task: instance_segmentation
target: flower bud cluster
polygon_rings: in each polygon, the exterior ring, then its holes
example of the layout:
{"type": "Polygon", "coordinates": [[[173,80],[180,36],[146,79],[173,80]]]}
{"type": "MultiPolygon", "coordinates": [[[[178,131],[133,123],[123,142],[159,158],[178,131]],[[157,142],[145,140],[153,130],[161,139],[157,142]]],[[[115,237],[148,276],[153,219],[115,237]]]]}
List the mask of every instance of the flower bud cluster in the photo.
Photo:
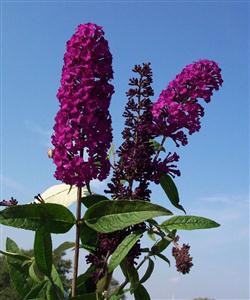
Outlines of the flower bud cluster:
{"type": "Polygon", "coordinates": [[[10,200],[4,200],[4,198],[1,202],[0,200],[0,206],[13,206],[18,204],[18,201],[12,197],[11,198],[10,200]]]}
{"type": "Polygon", "coordinates": [[[67,43],[67,49],[64,58],[64,64],[62,72],[61,85],[57,94],[60,104],[60,109],[55,118],[54,135],[52,136],[53,152],[53,160],[56,165],[55,177],[67,184],[81,186],[89,183],[91,179],[96,179],[103,180],[108,176],[110,167],[109,161],[107,159],[107,152],[110,146],[112,139],[111,117],[108,110],[114,89],[109,82],[113,77],[112,62],[112,56],[109,50],[108,43],[104,37],[104,33],[101,27],[90,23],[89,24],[79,25],[76,32],[67,43]]]}
{"type": "Polygon", "coordinates": [[[154,103],[152,111],[156,125],[156,130],[157,134],[172,138],[178,147],[180,142],[182,145],[186,145],[188,141],[186,135],[183,130],[187,129],[190,135],[199,130],[201,126],[200,123],[200,119],[204,114],[204,108],[198,103],[198,99],[204,99],[207,104],[210,100],[214,90],[218,90],[223,82],[221,75],[221,70],[214,61],[204,59],[186,66],[179,75],[178,74],[174,80],[170,82],[167,88],[161,92],[158,100],[154,103]]]}
{"type": "Polygon", "coordinates": [[[174,257],[176,261],[176,265],[177,271],[182,273],[183,274],[189,273],[192,266],[193,266],[192,259],[193,259],[190,255],[189,253],[190,247],[188,244],[183,244],[183,246],[181,248],[178,243],[179,237],[180,236],[177,236],[174,242],[175,246],[172,249],[172,254],[174,257]]]}

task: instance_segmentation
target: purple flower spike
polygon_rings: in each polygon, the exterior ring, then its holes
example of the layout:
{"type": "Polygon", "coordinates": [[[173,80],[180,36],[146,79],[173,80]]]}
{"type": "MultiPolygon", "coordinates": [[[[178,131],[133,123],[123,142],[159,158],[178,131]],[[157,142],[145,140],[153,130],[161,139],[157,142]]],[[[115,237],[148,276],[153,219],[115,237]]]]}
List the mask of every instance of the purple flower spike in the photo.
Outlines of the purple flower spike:
{"type": "Polygon", "coordinates": [[[0,201],[0,206],[13,206],[18,204],[18,201],[12,197],[11,198],[10,200],[4,200],[0,201]]]}
{"type": "Polygon", "coordinates": [[[53,156],[53,160],[56,165],[55,178],[67,184],[81,186],[89,183],[91,179],[95,179],[104,180],[109,174],[110,166],[107,156],[107,152],[110,146],[112,139],[111,117],[108,111],[112,94],[114,93],[114,87],[108,82],[113,78],[112,61],[112,56],[109,50],[108,43],[105,39],[102,27],[90,23],[83,25],[79,25],[75,33],[67,43],[67,49],[64,58],[64,64],[62,72],[61,85],[57,94],[60,104],[60,109],[55,118],[54,134],[52,137],[52,144],[54,145],[53,156]]]}
{"type": "Polygon", "coordinates": [[[200,128],[200,119],[204,114],[204,109],[198,102],[199,97],[203,99],[208,103],[210,100],[214,90],[218,90],[223,82],[221,75],[221,70],[214,61],[206,60],[201,60],[185,67],[180,74],[178,74],[174,80],[170,82],[167,88],[161,92],[158,100],[154,103],[152,111],[156,125],[157,134],[172,138],[179,147],[178,141],[183,145],[187,145],[187,136],[182,130],[186,128],[190,135],[199,130],[200,128]]]}

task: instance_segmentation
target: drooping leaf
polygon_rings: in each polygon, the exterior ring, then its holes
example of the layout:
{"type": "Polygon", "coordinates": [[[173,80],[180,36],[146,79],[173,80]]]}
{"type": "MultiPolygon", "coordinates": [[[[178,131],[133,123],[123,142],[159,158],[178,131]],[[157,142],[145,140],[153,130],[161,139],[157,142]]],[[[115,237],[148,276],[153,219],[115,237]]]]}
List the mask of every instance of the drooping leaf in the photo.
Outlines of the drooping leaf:
{"type": "Polygon", "coordinates": [[[109,275],[109,274],[106,273],[101,279],[99,279],[96,285],[96,289],[97,293],[101,293],[103,292],[105,288],[107,283],[107,279],[109,275]]]}
{"type": "Polygon", "coordinates": [[[80,233],[80,237],[82,245],[83,248],[91,252],[95,250],[96,249],[97,241],[97,232],[89,227],[84,223],[82,223],[81,226],[80,233]]]}
{"type": "Polygon", "coordinates": [[[130,284],[130,289],[132,294],[137,288],[139,284],[139,275],[137,270],[134,266],[133,264],[127,263],[127,273],[130,284]]]}
{"type": "Polygon", "coordinates": [[[10,252],[0,250],[0,253],[6,256],[13,257],[11,258],[17,259],[24,262],[25,261],[30,261],[31,263],[31,261],[30,257],[26,256],[22,254],[10,252]]]}
{"type": "Polygon", "coordinates": [[[86,207],[88,208],[92,206],[97,203],[102,202],[100,201],[105,201],[109,200],[108,198],[102,195],[96,194],[91,194],[93,195],[88,195],[82,198],[81,201],[85,206],[86,207]]]}
{"type": "Polygon", "coordinates": [[[134,294],[135,300],[149,300],[151,299],[150,296],[145,288],[141,283],[134,292],[134,294]]]}
{"type": "MultiPolygon", "coordinates": [[[[28,294],[31,288],[31,282],[29,279],[29,275],[28,271],[29,265],[27,264],[23,265],[24,263],[23,259],[20,260],[16,257],[7,256],[7,261],[10,277],[17,291],[22,297],[23,298],[28,294]]],[[[9,238],[7,238],[6,241],[6,251],[8,252],[21,254],[21,250],[20,250],[15,242],[9,238]]]]}
{"type": "Polygon", "coordinates": [[[95,270],[95,268],[94,266],[90,266],[85,273],[82,274],[77,277],[77,290],[78,294],[86,294],[94,292],[96,290],[96,286],[93,282],[92,277],[93,279],[92,275],[95,270]]]}
{"type": "Polygon", "coordinates": [[[37,230],[35,234],[34,251],[35,261],[38,268],[41,272],[50,278],[51,274],[52,266],[52,244],[51,235],[47,231],[42,228],[38,230],[37,230]]]}
{"type": "Polygon", "coordinates": [[[38,296],[39,298],[41,292],[45,286],[47,282],[46,281],[42,281],[44,282],[41,282],[35,285],[29,292],[25,297],[24,300],[37,299],[38,299],[38,296]]]}
{"type": "Polygon", "coordinates": [[[142,235],[142,233],[140,232],[138,233],[133,233],[129,235],[121,242],[113,253],[111,257],[110,261],[108,265],[108,271],[111,272],[119,265],[129,252],[131,249],[136,243],[140,238],[142,235]]]}
{"type": "Polygon", "coordinates": [[[74,242],[63,242],[62,244],[58,246],[54,251],[53,249],[53,254],[56,256],[60,256],[62,252],[64,252],[69,249],[74,248],[75,244],[74,242]]]}
{"type": "Polygon", "coordinates": [[[181,230],[188,230],[205,229],[219,227],[220,225],[214,221],[207,218],[196,216],[174,216],[169,219],[161,224],[160,227],[164,230],[174,230],[172,229],[181,230]]]}
{"type": "Polygon", "coordinates": [[[147,233],[148,237],[153,241],[156,241],[156,237],[154,232],[152,231],[154,230],[148,230],[147,233]]]}
{"type": "Polygon", "coordinates": [[[155,255],[157,256],[163,260],[168,263],[168,264],[170,268],[170,262],[168,258],[164,255],[162,253],[159,253],[155,255]]]}
{"type": "Polygon", "coordinates": [[[60,289],[59,290],[58,286],[53,283],[48,281],[47,284],[47,289],[46,294],[47,300],[64,300],[64,296],[60,289]]]}
{"type": "Polygon", "coordinates": [[[181,210],[185,213],[187,213],[186,212],[182,205],[180,205],[180,203],[178,191],[176,186],[174,182],[171,177],[171,176],[164,174],[163,174],[160,179],[160,183],[162,187],[166,194],[173,206],[181,210]]]}
{"type": "Polygon", "coordinates": [[[108,151],[108,156],[107,156],[110,161],[111,159],[115,154],[115,145],[112,143],[108,151]]]}
{"type": "MultiPolygon", "coordinates": [[[[68,207],[75,202],[76,202],[77,198],[77,189],[79,189],[75,186],[71,186],[66,184],[59,184],[50,187],[41,194],[41,196],[45,203],[53,203],[62,205],[66,207],[68,207]]],[[[82,195],[83,197],[89,195],[88,191],[86,187],[82,187],[82,195]]],[[[41,203],[37,200],[33,201],[36,203],[41,203]]]]}
{"type": "Polygon", "coordinates": [[[151,253],[153,254],[157,254],[160,253],[166,249],[171,242],[171,241],[164,238],[163,238],[154,245],[153,246],[151,249],[151,253]]]}
{"type": "Polygon", "coordinates": [[[85,293],[87,294],[82,294],[76,297],[70,298],[68,299],[71,300],[98,300],[97,295],[96,297],[96,293],[85,293]]]}
{"type": "Polygon", "coordinates": [[[133,201],[123,200],[119,201],[103,201],[90,207],[85,213],[84,220],[89,227],[99,232],[106,233],[112,232],[123,229],[129,226],[140,223],[148,219],[159,216],[168,215],[173,214],[168,210],[161,206],[144,201],[140,200],[133,201]]]}
{"type": "Polygon", "coordinates": [[[38,229],[42,226],[49,232],[54,233],[65,233],[71,229],[75,222],[74,215],[68,209],[61,205],[49,203],[45,204],[32,204],[12,206],[5,209],[0,212],[0,223],[4,225],[25,229],[34,231],[38,229]]]}
{"type": "Polygon", "coordinates": [[[57,286],[63,295],[64,291],[64,290],[62,282],[59,274],[56,269],[54,265],[52,265],[51,278],[51,279],[56,286],[57,286]]]}
{"type": "Polygon", "coordinates": [[[141,278],[140,283],[143,283],[149,279],[154,269],[154,261],[150,258],[148,258],[148,266],[146,271],[143,277],[141,278]]]}
{"type": "Polygon", "coordinates": [[[33,261],[29,268],[29,275],[32,280],[36,282],[40,282],[44,280],[44,274],[42,273],[41,272],[38,268],[35,262],[36,261],[33,261]]]}

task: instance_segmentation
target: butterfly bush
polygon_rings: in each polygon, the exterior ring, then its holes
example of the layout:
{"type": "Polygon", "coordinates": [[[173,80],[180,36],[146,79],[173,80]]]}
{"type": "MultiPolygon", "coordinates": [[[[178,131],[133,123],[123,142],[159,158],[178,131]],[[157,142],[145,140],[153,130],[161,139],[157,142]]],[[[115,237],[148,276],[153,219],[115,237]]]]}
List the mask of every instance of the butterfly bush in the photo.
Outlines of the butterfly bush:
{"type": "MultiPolygon", "coordinates": [[[[177,146],[188,144],[187,134],[191,135],[200,130],[204,109],[199,100],[209,103],[214,92],[219,89],[223,82],[219,66],[213,61],[205,59],[187,65],[161,93],[157,101],[151,102],[154,95],[151,63],[144,63],[133,68],[134,77],[129,80],[128,98],[123,115],[125,119],[125,127],[122,133],[123,142],[114,155],[114,161],[110,163],[110,147],[112,139],[111,117],[109,113],[109,107],[114,88],[110,82],[113,78],[112,57],[101,26],[90,23],[77,26],[76,32],[67,43],[61,79],[61,85],[57,94],[60,108],[56,116],[52,141],[54,148],[48,151],[48,157],[53,159],[56,166],[55,177],[65,183],[77,187],[77,202],[76,215],[58,203],[47,203],[39,193],[35,198],[37,204],[19,205],[15,198],[0,201],[0,206],[6,208],[0,212],[0,224],[36,231],[34,246],[34,259],[27,261],[31,264],[36,263],[39,273],[45,275],[42,290],[37,290],[36,279],[31,290],[34,297],[60,296],[64,300],[62,287],[55,288],[59,281],[52,276],[52,270],[52,245],[50,233],[65,233],[75,226],[76,230],[75,243],[64,243],[57,248],[74,247],[74,262],[71,295],[70,299],[96,297],[101,300],[114,299],[121,299],[126,292],[126,284],[131,283],[129,290],[135,294],[135,299],[146,299],[150,298],[142,283],[148,279],[153,271],[154,261],[150,257],[158,257],[169,263],[169,259],[162,253],[170,244],[178,273],[187,274],[193,265],[189,243],[180,245],[177,230],[187,230],[214,228],[220,225],[214,221],[203,217],[184,215],[172,216],[172,212],[162,206],[151,202],[151,183],[160,184],[164,192],[174,207],[186,213],[180,202],[178,191],[172,178],[181,174],[176,165],[180,156],[175,152],[166,152],[164,145],[166,138],[172,139],[177,146]],[[111,195],[110,200],[106,196],[92,193],[90,183],[92,179],[105,180],[109,174],[111,166],[113,171],[105,193],[111,195]],[[113,271],[120,265],[126,280],[116,289],[112,291],[110,287],[113,271]],[[89,251],[85,262],[90,265],[85,273],[78,276],[79,256],[80,246],[89,251]],[[154,242],[153,246],[143,249],[142,238],[145,232],[154,242]],[[149,265],[145,274],[140,280],[138,270],[148,260],[149,265]],[[170,218],[160,224],[154,218],[165,216],[170,218]],[[87,210],[82,219],[81,212],[81,205],[86,205],[87,210]],[[89,195],[82,195],[84,185],[89,195]],[[47,217],[49,222],[43,222],[47,217]]],[[[5,245],[9,255],[18,248],[10,239],[5,245]]],[[[31,294],[28,287],[25,299],[31,294]]],[[[20,282],[16,282],[16,287],[20,287],[20,282]]],[[[24,262],[22,257],[21,261],[22,267],[24,262]]]]}
{"type": "Polygon", "coordinates": [[[154,103],[152,111],[156,125],[156,131],[158,135],[163,135],[174,140],[178,147],[180,142],[183,146],[188,143],[187,136],[183,130],[187,128],[189,135],[200,130],[200,119],[204,114],[204,109],[198,101],[200,99],[204,99],[205,102],[209,103],[214,91],[219,89],[223,82],[221,75],[221,70],[214,61],[204,59],[186,66],[167,87],[161,93],[158,100],[154,103]]]}
{"type": "Polygon", "coordinates": [[[56,166],[55,177],[67,184],[81,186],[89,183],[91,179],[96,179],[103,180],[108,176],[110,168],[110,164],[107,158],[107,154],[112,138],[111,118],[108,110],[114,89],[110,82],[113,77],[112,62],[112,56],[109,50],[108,43],[105,39],[102,27],[89,23],[90,24],[79,25],[75,33],[67,43],[67,48],[64,58],[64,65],[62,70],[61,85],[58,91],[57,97],[60,103],[60,109],[55,118],[54,134],[52,137],[52,144],[54,145],[53,156],[53,160],[56,166]]]}

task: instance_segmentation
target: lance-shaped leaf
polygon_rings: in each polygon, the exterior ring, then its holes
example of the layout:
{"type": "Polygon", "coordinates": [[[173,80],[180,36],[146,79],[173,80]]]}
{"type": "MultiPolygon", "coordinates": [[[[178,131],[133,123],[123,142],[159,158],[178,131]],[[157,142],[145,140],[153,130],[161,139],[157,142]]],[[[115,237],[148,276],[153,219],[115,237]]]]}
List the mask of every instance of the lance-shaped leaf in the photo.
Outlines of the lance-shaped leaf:
{"type": "Polygon", "coordinates": [[[34,249],[34,253],[36,264],[39,270],[44,274],[50,278],[51,277],[52,263],[52,244],[51,237],[50,233],[49,233],[42,229],[40,229],[36,231],[35,236],[34,249]]]}
{"type": "Polygon", "coordinates": [[[164,174],[163,174],[160,179],[160,183],[167,196],[172,204],[172,205],[186,213],[186,212],[182,205],[179,204],[180,200],[179,201],[179,196],[177,188],[174,182],[171,177],[171,176],[164,174]]]}
{"type": "Polygon", "coordinates": [[[150,142],[156,152],[159,151],[161,151],[166,152],[166,151],[163,145],[160,144],[160,143],[153,139],[151,139],[150,142]]]}
{"type": "MultiPolygon", "coordinates": [[[[24,263],[23,259],[19,260],[18,257],[15,257],[7,256],[7,260],[10,277],[16,289],[23,299],[27,293],[28,294],[31,288],[31,281],[29,280],[28,265],[23,265],[24,263]]],[[[9,238],[7,238],[6,241],[6,248],[7,252],[16,253],[20,254],[21,256],[21,250],[20,250],[15,242],[9,238]]]]}
{"type": "Polygon", "coordinates": [[[45,204],[36,204],[18,205],[9,207],[0,212],[0,224],[30,230],[38,230],[41,226],[49,232],[54,233],[65,233],[71,229],[75,222],[74,215],[68,209],[61,205],[49,203],[45,204]]]}
{"type": "Polygon", "coordinates": [[[96,293],[88,293],[86,294],[82,294],[76,297],[70,298],[68,299],[71,300],[96,300],[100,299],[96,297],[98,297],[96,293]]]}
{"type": "Polygon", "coordinates": [[[88,195],[84,197],[82,197],[81,201],[85,206],[86,207],[88,208],[99,202],[104,201],[110,200],[108,198],[102,195],[96,194],[90,194],[92,195],[88,195]]]}
{"type": "Polygon", "coordinates": [[[137,288],[139,284],[139,275],[137,270],[134,266],[133,264],[127,264],[127,273],[130,284],[130,293],[132,294],[137,288]]]}
{"type": "Polygon", "coordinates": [[[29,270],[29,275],[31,279],[35,282],[39,282],[43,281],[45,276],[44,275],[38,268],[34,260],[33,263],[30,265],[29,270]]]}
{"type": "Polygon", "coordinates": [[[187,230],[206,229],[213,228],[221,226],[219,224],[212,220],[207,218],[196,216],[174,216],[169,219],[161,224],[160,227],[161,228],[166,231],[175,229],[178,230],[187,230]]]}
{"type": "Polygon", "coordinates": [[[0,250],[0,253],[6,256],[12,257],[13,259],[17,259],[17,260],[25,262],[26,261],[30,261],[31,263],[31,258],[27,256],[17,253],[9,252],[0,250]]]}
{"type": "Polygon", "coordinates": [[[146,271],[143,277],[141,278],[140,283],[143,283],[149,279],[154,269],[154,261],[150,258],[148,258],[148,266],[146,271]]]}
{"type": "Polygon", "coordinates": [[[56,248],[53,252],[53,253],[55,256],[59,256],[63,253],[61,252],[64,252],[69,249],[74,248],[75,244],[74,242],[66,242],[68,241],[64,242],[56,248]]]}
{"type": "Polygon", "coordinates": [[[61,290],[59,289],[57,285],[56,286],[53,282],[49,282],[48,280],[47,284],[46,297],[47,300],[63,300],[65,299],[63,294],[61,290]]]}
{"type": "MultiPolygon", "coordinates": [[[[162,252],[168,247],[171,242],[175,237],[176,233],[176,230],[172,230],[174,231],[170,231],[167,235],[163,236],[162,235],[162,239],[154,244],[151,249],[151,253],[154,255],[162,252]]],[[[160,226],[158,225],[157,225],[158,227],[160,226]]]]}
{"type": "Polygon", "coordinates": [[[163,260],[168,263],[168,264],[170,268],[170,262],[168,258],[164,255],[160,253],[156,254],[156,256],[157,256],[163,260]]]}
{"type": "Polygon", "coordinates": [[[131,249],[136,243],[139,240],[142,235],[142,233],[140,232],[138,233],[134,233],[129,235],[121,242],[113,253],[110,260],[108,267],[108,271],[111,272],[119,265],[129,252],[131,249]]]}
{"type": "Polygon", "coordinates": [[[89,267],[86,272],[82,274],[77,277],[77,290],[78,294],[85,294],[94,292],[96,290],[96,286],[94,282],[93,283],[93,279],[92,275],[95,270],[95,268],[93,265],[89,267]]]}
{"type": "Polygon", "coordinates": [[[97,232],[89,227],[84,223],[81,224],[80,237],[82,245],[81,246],[85,249],[91,252],[95,251],[97,243],[97,232]]]}
{"type": "Polygon", "coordinates": [[[144,286],[140,284],[134,292],[134,294],[135,300],[149,300],[151,299],[150,296],[144,286]]]}
{"type": "Polygon", "coordinates": [[[112,232],[123,229],[129,226],[140,223],[148,219],[159,216],[168,215],[173,215],[170,211],[161,206],[144,201],[140,200],[133,201],[123,200],[118,201],[103,201],[90,207],[85,213],[84,220],[88,226],[99,232],[106,233],[112,232]]]}
{"type": "Polygon", "coordinates": [[[44,282],[41,282],[35,285],[29,292],[25,297],[24,300],[37,299],[39,299],[38,296],[42,296],[40,294],[43,289],[45,286],[47,282],[46,281],[42,281],[44,282]]]}

